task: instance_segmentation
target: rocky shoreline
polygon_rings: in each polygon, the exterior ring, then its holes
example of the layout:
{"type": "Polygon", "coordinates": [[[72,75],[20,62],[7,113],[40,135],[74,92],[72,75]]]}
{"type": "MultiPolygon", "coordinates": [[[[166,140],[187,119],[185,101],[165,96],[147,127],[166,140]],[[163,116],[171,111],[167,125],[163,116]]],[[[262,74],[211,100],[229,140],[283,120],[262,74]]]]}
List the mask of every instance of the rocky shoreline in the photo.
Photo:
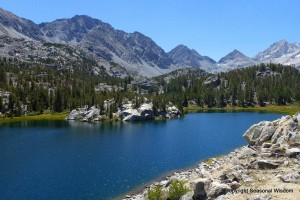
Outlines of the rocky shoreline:
{"type": "MultiPolygon", "coordinates": [[[[203,200],[207,199],[228,200],[238,200],[242,199],[253,200],[298,200],[300,196],[300,113],[292,116],[285,116],[277,120],[271,122],[263,121],[250,127],[243,136],[248,143],[248,145],[237,149],[226,155],[212,158],[200,163],[197,167],[183,171],[175,173],[149,185],[142,192],[135,194],[128,194],[121,199],[126,200],[148,200],[147,191],[161,185],[163,193],[166,194],[172,181],[183,181],[189,191],[179,199],[184,200],[203,200]]],[[[164,199],[168,199],[165,194],[164,199]]]]}
{"type": "Polygon", "coordinates": [[[182,112],[174,105],[170,101],[165,107],[165,109],[159,109],[155,110],[152,102],[149,102],[146,98],[144,103],[137,107],[130,101],[121,105],[116,112],[112,112],[111,107],[115,102],[114,98],[109,100],[105,100],[102,110],[99,106],[94,106],[90,107],[86,106],[72,110],[67,117],[66,120],[79,120],[83,122],[93,122],[98,121],[109,120],[120,121],[120,120],[129,122],[138,121],[142,121],[158,119],[174,119],[182,117],[182,112]]]}

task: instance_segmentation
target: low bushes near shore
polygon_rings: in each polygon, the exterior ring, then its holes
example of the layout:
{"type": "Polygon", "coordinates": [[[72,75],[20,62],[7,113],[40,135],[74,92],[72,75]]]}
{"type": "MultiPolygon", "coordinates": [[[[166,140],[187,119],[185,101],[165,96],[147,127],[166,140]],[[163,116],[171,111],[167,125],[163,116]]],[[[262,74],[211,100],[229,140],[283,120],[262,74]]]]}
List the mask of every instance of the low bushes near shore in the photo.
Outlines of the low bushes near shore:
{"type": "Polygon", "coordinates": [[[183,181],[179,181],[175,180],[177,181],[172,181],[170,184],[169,189],[167,193],[162,190],[162,186],[158,185],[153,188],[151,191],[150,187],[147,191],[148,199],[151,200],[165,200],[163,199],[172,200],[178,200],[190,190],[185,186],[185,182],[183,181]]]}
{"type": "Polygon", "coordinates": [[[151,190],[150,187],[147,191],[148,199],[151,200],[163,200],[164,198],[164,194],[162,190],[162,186],[158,185],[154,187],[155,188],[151,190]]]}

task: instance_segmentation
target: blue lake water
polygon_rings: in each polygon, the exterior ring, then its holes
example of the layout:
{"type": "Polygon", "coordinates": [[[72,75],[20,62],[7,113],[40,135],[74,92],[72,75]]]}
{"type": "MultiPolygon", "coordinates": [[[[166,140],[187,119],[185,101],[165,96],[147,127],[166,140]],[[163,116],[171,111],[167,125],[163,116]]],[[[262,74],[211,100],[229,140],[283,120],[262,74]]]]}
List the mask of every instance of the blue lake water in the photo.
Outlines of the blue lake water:
{"type": "Polygon", "coordinates": [[[47,200],[74,199],[109,199],[125,193],[171,171],[193,166],[201,160],[214,156],[227,153],[235,148],[247,144],[241,136],[251,125],[263,120],[273,120],[283,116],[278,114],[244,113],[199,113],[188,115],[184,118],[176,120],[133,123],[97,123],[93,124],[77,122],[55,121],[36,121],[4,124],[0,124],[0,199],[18,200],[23,199],[47,200]]]}

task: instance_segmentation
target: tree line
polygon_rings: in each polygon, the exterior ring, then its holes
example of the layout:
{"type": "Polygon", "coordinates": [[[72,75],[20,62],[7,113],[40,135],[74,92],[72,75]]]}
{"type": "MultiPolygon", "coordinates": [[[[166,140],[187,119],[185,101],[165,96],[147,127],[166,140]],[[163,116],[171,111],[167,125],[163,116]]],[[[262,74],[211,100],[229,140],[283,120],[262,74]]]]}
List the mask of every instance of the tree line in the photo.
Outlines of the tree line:
{"type": "Polygon", "coordinates": [[[122,99],[134,99],[137,95],[135,91],[130,91],[126,90],[119,92],[113,90],[111,91],[95,91],[95,86],[103,82],[113,86],[118,86],[121,88],[127,87],[131,80],[130,77],[123,79],[111,77],[105,73],[101,76],[94,76],[84,71],[77,72],[76,69],[72,72],[66,71],[59,71],[46,68],[37,64],[33,66],[28,64],[12,62],[8,59],[4,58],[0,58],[0,112],[4,113],[8,116],[21,116],[26,104],[28,113],[35,114],[41,114],[46,111],[53,112],[61,112],[65,110],[70,110],[87,105],[88,107],[96,105],[103,109],[103,101],[109,99],[114,99],[115,104],[111,106],[110,112],[115,112],[122,103],[122,99]],[[6,102],[2,94],[5,92],[9,92],[8,102],[6,102]]]}
{"type": "Polygon", "coordinates": [[[179,106],[187,107],[191,101],[198,106],[211,108],[216,107],[220,108],[228,106],[238,106],[242,107],[255,106],[265,106],[266,104],[285,105],[294,101],[300,101],[300,76],[299,72],[296,68],[289,66],[283,66],[280,64],[262,64],[246,68],[221,73],[217,75],[205,74],[201,76],[195,77],[188,75],[183,75],[170,80],[168,83],[164,80],[164,76],[156,78],[163,87],[164,94],[162,96],[163,100],[167,102],[169,101],[174,102],[179,106]]]}
{"type": "Polygon", "coordinates": [[[184,107],[191,106],[196,106],[213,108],[218,107],[239,106],[243,107],[254,106],[264,106],[268,104],[284,105],[294,101],[300,101],[300,76],[299,72],[296,68],[289,66],[283,66],[279,64],[263,64],[251,67],[221,73],[216,75],[204,73],[190,73],[179,75],[166,81],[166,75],[154,78],[157,83],[146,90],[136,85],[131,85],[132,77],[128,77],[123,79],[110,76],[104,72],[101,76],[94,76],[86,71],[76,68],[72,71],[63,71],[51,69],[37,64],[33,65],[6,58],[0,58],[0,112],[8,116],[18,116],[23,115],[25,110],[32,114],[40,114],[46,112],[61,112],[66,110],[70,110],[87,105],[89,107],[94,105],[100,108],[102,114],[106,114],[110,116],[120,108],[127,100],[132,102],[134,107],[137,108],[147,99],[153,103],[153,109],[155,113],[166,110],[166,106],[170,101],[174,104],[182,111],[184,107]],[[116,86],[121,89],[116,91],[114,87],[111,90],[96,91],[95,87],[100,83],[106,83],[107,85],[116,86]],[[108,109],[104,107],[104,100],[113,99],[113,103],[110,104],[108,109]],[[4,97],[4,92],[9,92],[9,97],[4,97]]]}

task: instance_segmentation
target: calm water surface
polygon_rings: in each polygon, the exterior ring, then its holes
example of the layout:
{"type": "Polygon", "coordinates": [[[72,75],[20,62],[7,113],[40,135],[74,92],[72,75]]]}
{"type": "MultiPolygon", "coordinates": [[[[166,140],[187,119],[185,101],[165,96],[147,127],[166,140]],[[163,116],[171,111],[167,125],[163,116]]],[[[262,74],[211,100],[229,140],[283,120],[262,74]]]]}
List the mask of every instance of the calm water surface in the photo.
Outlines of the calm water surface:
{"type": "Polygon", "coordinates": [[[93,124],[77,122],[55,121],[22,122],[18,123],[0,124],[0,199],[18,200],[23,199],[51,200],[70,199],[110,199],[131,190],[165,174],[170,171],[191,166],[206,158],[227,153],[235,148],[246,144],[242,136],[249,126],[262,120],[273,120],[282,116],[278,114],[238,113],[199,113],[197,114],[189,114],[185,118],[176,120],[134,123],[97,123],[93,124]]]}

